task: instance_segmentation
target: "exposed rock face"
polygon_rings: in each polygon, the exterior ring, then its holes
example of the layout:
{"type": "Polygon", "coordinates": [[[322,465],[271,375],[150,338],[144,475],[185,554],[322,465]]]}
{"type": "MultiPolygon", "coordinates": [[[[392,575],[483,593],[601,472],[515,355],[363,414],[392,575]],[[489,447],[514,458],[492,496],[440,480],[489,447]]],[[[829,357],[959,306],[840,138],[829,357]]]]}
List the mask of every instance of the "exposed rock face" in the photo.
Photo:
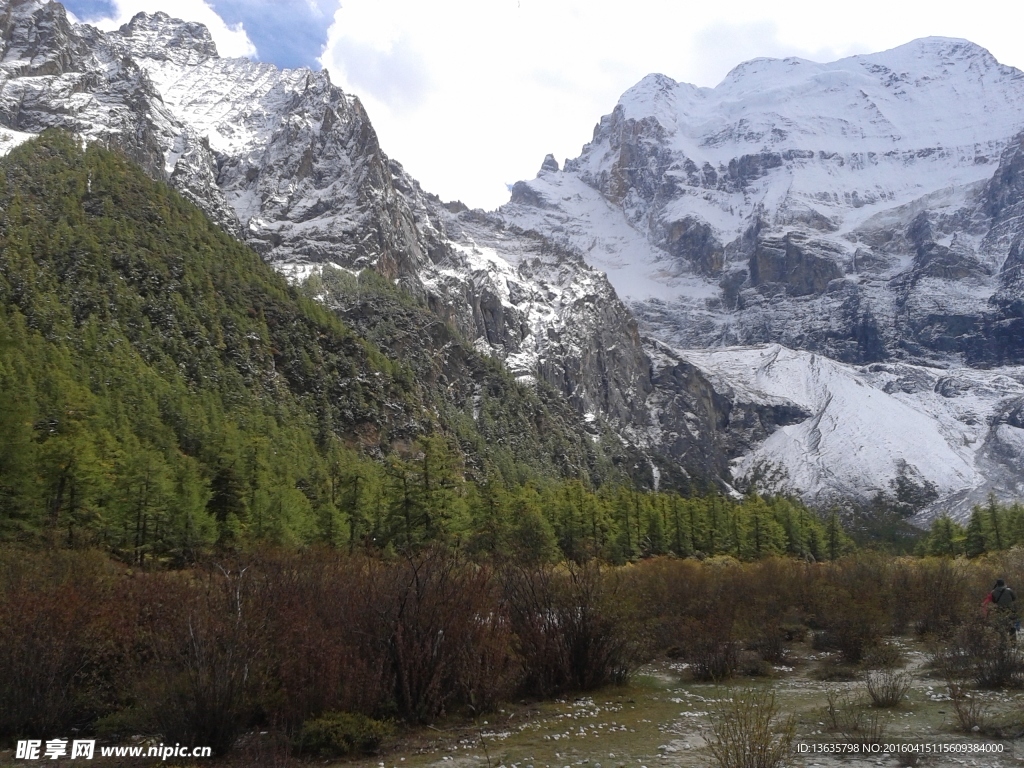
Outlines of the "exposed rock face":
{"type": "Polygon", "coordinates": [[[559,173],[546,173],[520,185],[502,214],[509,222],[576,244],[594,266],[607,268],[620,294],[631,304],[648,332],[684,347],[774,341],[822,352],[853,364],[889,359],[946,364],[969,359],[974,364],[1024,364],[1017,345],[996,329],[1006,325],[999,273],[1015,238],[1021,235],[1021,131],[1024,127],[1024,74],[996,62],[988,52],[965,41],[929,38],[890,51],[827,64],[761,59],[738,66],[716,89],[701,89],[652,74],[629,91],[595,129],[593,140],[559,173]],[[608,217],[619,217],[623,234],[608,235],[608,217]],[[876,329],[880,335],[866,344],[863,328],[876,329]],[[601,207],[601,229],[587,227],[601,207]]]}
{"type": "Polygon", "coordinates": [[[791,296],[801,296],[824,293],[831,281],[841,278],[843,274],[835,260],[821,254],[828,251],[828,245],[809,242],[805,234],[790,232],[779,238],[764,237],[758,239],[749,261],[749,283],[763,293],[771,286],[778,286],[791,296]]]}

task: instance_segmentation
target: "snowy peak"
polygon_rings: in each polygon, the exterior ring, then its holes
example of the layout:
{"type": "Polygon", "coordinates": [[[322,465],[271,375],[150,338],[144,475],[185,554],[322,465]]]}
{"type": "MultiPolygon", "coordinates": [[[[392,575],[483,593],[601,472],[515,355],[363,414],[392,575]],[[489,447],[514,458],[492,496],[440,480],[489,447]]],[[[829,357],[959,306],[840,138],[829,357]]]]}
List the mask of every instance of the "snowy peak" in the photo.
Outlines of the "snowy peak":
{"type": "Polygon", "coordinates": [[[194,66],[208,59],[218,57],[217,48],[207,27],[202,24],[175,19],[162,12],[151,14],[142,12],[133,17],[131,21],[121,27],[117,32],[132,50],[139,55],[156,60],[169,60],[181,66],[194,66]]]}
{"type": "Polygon", "coordinates": [[[721,160],[738,152],[764,148],[837,151],[858,144],[858,151],[889,151],[898,147],[958,146],[1004,139],[1023,125],[1024,72],[999,64],[987,50],[965,40],[928,37],[878,54],[860,55],[822,64],[798,58],[775,59],[759,58],[738,65],[713,89],[678,83],[662,75],[649,75],[623,95],[619,103],[624,119],[655,118],[667,132],[678,137],[674,146],[696,162],[721,160]]]}
{"type": "MultiPolygon", "coordinates": [[[[1007,495],[1020,491],[1023,441],[998,415],[1018,402],[1024,353],[1024,282],[1018,278],[1024,245],[1024,73],[998,63],[988,51],[965,40],[927,37],[887,51],[822,64],[798,58],[756,59],[737,66],[716,88],[701,88],[651,74],[625,93],[577,158],[514,186],[511,200],[499,211],[506,223],[542,234],[584,253],[589,264],[604,271],[637,316],[641,333],[668,348],[686,351],[660,369],[659,381],[694,381],[691,365],[723,392],[743,393],[740,399],[758,430],[722,439],[736,457],[734,476],[749,474],[758,462],[782,466],[800,491],[811,498],[872,494],[908,471],[962,504],[990,490],[1007,495]],[[874,387],[866,365],[917,365],[934,380],[927,393],[909,399],[874,387]],[[821,396],[792,403],[786,412],[807,411],[812,419],[771,425],[779,393],[809,382],[821,396]],[[994,394],[976,402],[949,395],[943,370],[994,394]],[[764,349],[795,351],[775,356],[774,370],[789,370],[787,377],[751,376],[764,349]],[[1000,366],[1011,372],[989,385],[965,372],[1000,366]],[[886,443],[876,436],[896,422],[915,425],[886,443]],[[990,422],[1001,425],[989,432],[975,428],[990,422]]],[[[655,418],[667,434],[699,410],[679,408],[671,419],[655,418]]]]}

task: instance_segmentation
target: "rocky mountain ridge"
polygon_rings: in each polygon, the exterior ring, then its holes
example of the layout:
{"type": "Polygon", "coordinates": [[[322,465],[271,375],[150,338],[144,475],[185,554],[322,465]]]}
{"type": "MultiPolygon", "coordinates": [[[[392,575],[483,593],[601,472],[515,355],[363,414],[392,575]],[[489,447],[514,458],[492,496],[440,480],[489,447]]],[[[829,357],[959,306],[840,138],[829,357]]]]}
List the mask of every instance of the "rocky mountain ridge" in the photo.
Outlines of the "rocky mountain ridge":
{"type": "Polygon", "coordinates": [[[1019,164],[1024,125],[1024,73],[999,64],[986,50],[965,41],[929,37],[884,53],[819,64],[796,59],[751,61],[737,67],[715,89],[700,89],[657,75],[643,79],[596,128],[593,141],[561,171],[545,170],[534,180],[518,184],[502,216],[518,225],[559,236],[586,251],[589,263],[607,269],[619,293],[659,336],[685,347],[743,343],[781,343],[856,364],[896,359],[933,364],[1003,365],[1024,363],[1017,337],[1021,319],[993,297],[1012,276],[1004,267],[1009,253],[1020,246],[1019,211],[1005,201],[1019,199],[1019,164]],[[619,219],[615,224],[590,225],[595,218],[619,219]],[[618,280],[620,262],[640,269],[631,269],[618,280]]]}
{"type": "MultiPolygon", "coordinates": [[[[646,457],[648,482],[730,482],[774,470],[782,486],[823,502],[840,495],[864,499],[889,491],[900,476],[942,490],[938,500],[964,507],[989,491],[1022,494],[1016,409],[1024,251],[1019,235],[1022,149],[1014,110],[1024,104],[1022,76],[964,41],[924,41],[893,52],[826,65],[761,59],[740,66],[713,93],[652,75],[628,92],[579,157],[562,168],[549,156],[536,179],[515,185],[511,202],[494,215],[440,202],[384,154],[360,101],[332,85],[327,74],[220,57],[205,27],[145,13],[108,34],[69,22],[60,4],[18,0],[0,8],[0,149],[55,126],[120,149],[156,178],[165,179],[285,273],[299,280],[329,264],[353,274],[369,267],[397,283],[524,380],[541,379],[565,396],[600,435],[605,424],[646,457]],[[890,409],[916,409],[930,433],[966,465],[947,483],[939,460],[920,461],[913,440],[871,443],[871,416],[860,433],[791,440],[801,451],[779,449],[785,435],[820,435],[850,387],[869,387],[890,409]],[[992,96],[992,119],[971,125],[971,102],[948,132],[932,106],[924,128],[917,127],[920,104],[955,97],[966,81],[992,96]],[[789,382],[806,381],[790,394],[758,374],[764,354],[784,360],[789,382]],[[872,461],[836,465],[836,444],[860,438],[872,461]],[[680,351],[722,345],[785,345],[711,353],[680,351]],[[928,379],[941,397],[902,402],[928,379]],[[915,61],[928,63],[923,76],[914,75],[915,61]],[[984,391],[968,404],[959,395],[984,391]]],[[[343,311],[346,298],[323,296],[343,311]]]]}

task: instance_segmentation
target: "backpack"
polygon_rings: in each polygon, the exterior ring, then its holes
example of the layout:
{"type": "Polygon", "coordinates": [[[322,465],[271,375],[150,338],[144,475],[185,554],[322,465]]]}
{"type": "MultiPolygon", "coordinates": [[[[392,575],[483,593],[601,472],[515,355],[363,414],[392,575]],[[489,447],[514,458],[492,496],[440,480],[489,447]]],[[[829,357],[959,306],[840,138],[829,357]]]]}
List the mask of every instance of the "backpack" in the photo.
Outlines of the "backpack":
{"type": "Polygon", "coordinates": [[[998,607],[1006,607],[1010,605],[1015,601],[1016,597],[1012,590],[1005,586],[992,590],[991,597],[992,603],[998,607]],[[1005,605],[1001,603],[1009,592],[1009,599],[1005,605]]]}

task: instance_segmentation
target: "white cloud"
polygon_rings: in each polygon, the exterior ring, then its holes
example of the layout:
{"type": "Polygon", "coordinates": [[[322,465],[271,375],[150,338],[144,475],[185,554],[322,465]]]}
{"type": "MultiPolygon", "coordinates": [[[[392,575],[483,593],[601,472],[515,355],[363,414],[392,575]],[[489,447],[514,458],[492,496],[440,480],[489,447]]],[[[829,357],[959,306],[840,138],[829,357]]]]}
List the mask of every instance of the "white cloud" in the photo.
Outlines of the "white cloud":
{"type": "Polygon", "coordinates": [[[180,0],[170,3],[165,0],[114,0],[115,12],[111,17],[82,19],[84,22],[105,30],[116,29],[140,12],[154,13],[158,11],[163,11],[176,18],[201,23],[207,26],[221,56],[228,57],[257,57],[257,50],[241,23],[229,26],[204,0],[180,0]]]}
{"type": "Polygon", "coordinates": [[[689,65],[692,81],[701,84],[712,85],[721,82],[725,75],[743,61],[758,57],[778,58],[797,57],[819,62],[832,61],[867,49],[856,44],[843,46],[822,46],[813,50],[785,43],[781,40],[778,26],[774,21],[763,21],[734,23],[718,22],[703,28],[693,34],[689,65]],[[742,58],[737,59],[737,52],[743,52],[742,58]]]}

